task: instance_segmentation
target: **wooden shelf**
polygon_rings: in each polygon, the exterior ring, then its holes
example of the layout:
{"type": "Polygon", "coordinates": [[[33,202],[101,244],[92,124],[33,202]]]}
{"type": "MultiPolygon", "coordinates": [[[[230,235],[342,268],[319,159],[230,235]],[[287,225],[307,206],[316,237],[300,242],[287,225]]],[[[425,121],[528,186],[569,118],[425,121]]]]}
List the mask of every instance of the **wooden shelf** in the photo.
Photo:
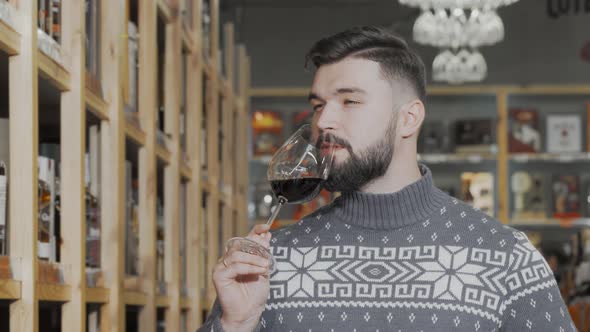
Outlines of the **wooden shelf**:
{"type": "Polygon", "coordinates": [[[161,308],[165,308],[170,306],[170,297],[168,296],[163,296],[159,295],[161,296],[156,296],[156,306],[161,308]]]}
{"type": "Polygon", "coordinates": [[[212,187],[208,179],[209,178],[205,178],[200,182],[201,190],[208,193],[211,193],[211,189],[212,187]]]}
{"type": "Polygon", "coordinates": [[[191,308],[191,299],[187,297],[181,297],[180,301],[180,305],[181,309],[187,310],[191,308]]]}
{"type": "Polygon", "coordinates": [[[0,300],[16,300],[21,298],[21,282],[19,281],[3,279],[0,279],[0,300]]]}
{"type": "Polygon", "coordinates": [[[183,178],[190,181],[191,179],[192,181],[192,169],[189,165],[184,162],[181,162],[180,173],[183,178]]]}
{"type": "Polygon", "coordinates": [[[514,162],[520,163],[533,162],[556,162],[561,163],[582,162],[586,162],[590,161],[590,153],[586,152],[581,152],[577,153],[516,153],[510,154],[510,160],[514,162]]]}
{"type": "Polygon", "coordinates": [[[95,115],[101,120],[109,120],[108,111],[108,105],[102,98],[97,95],[90,89],[86,88],[85,94],[86,98],[86,105],[89,111],[90,111],[95,115]]]}
{"type": "Polygon", "coordinates": [[[103,288],[87,288],[86,291],[86,299],[87,303],[108,303],[109,301],[109,289],[103,288]]]}
{"type": "Polygon", "coordinates": [[[170,23],[172,21],[173,17],[173,11],[170,6],[167,0],[156,0],[157,4],[158,13],[166,23],[170,23]]]}
{"type": "MultiPolygon", "coordinates": [[[[446,86],[432,85],[427,87],[427,95],[448,96],[475,95],[495,95],[500,93],[513,94],[552,95],[577,95],[590,94],[590,85],[524,85],[520,86],[516,85],[476,85],[446,86]]],[[[259,87],[248,90],[251,97],[306,97],[309,93],[309,87],[259,87]]]]}
{"type": "Polygon", "coordinates": [[[460,163],[464,163],[477,164],[483,162],[496,160],[497,156],[491,153],[474,153],[472,154],[421,154],[418,156],[418,160],[425,163],[430,164],[460,163]]]}
{"type": "Polygon", "coordinates": [[[191,54],[196,52],[196,44],[194,40],[192,31],[191,31],[189,26],[184,22],[182,24],[182,43],[184,48],[191,54]]]}
{"type": "Polygon", "coordinates": [[[135,291],[125,291],[123,294],[123,302],[127,305],[142,306],[146,305],[147,301],[148,298],[146,294],[141,292],[135,291]]]}
{"type": "MultiPolygon", "coordinates": [[[[77,220],[84,208],[84,200],[73,201],[62,207],[62,228],[61,240],[67,249],[62,252],[59,264],[49,266],[37,257],[37,223],[10,223],[10,232],[27,235],[17,242],[9,242],[10,253],[19,259],[18,280],[0,280],[0,302],[20,301],[17,309],[9,312],[10,324],[20,331],[24,327],[41,325],[39,303],[53,307],[63,306],[62,319],[71,330],[83,331],[87,304],[106,304],[100,314],[114,319],[101,320],[101,328],[110,331],[125,331],[125,320],[121,318],[126,306],[141,306],[142,313],[137,319],[137,331],[156,331],[156,307],[166,308],[166,329],[180,332],[183,310],[191,309],[204,298],[210,301],[215,298],[214,288],[200,292],[202,254],[195,260],[170,253],[197,252],[203,245],[209,248],[207,259],[216,259],[218,239],[216,231],[224,221],[216,210],[221,203],[218,180],[201,182],[201,168],[184,155],[198,156],[203,134],[216,144],[218,129],[227,127],[233,117],[223,116],[223,123],[208,121],[204,134],[201,127],[203,113],[211,120],[218,118],[226,105],[243,105],[241,117],[248,113],[246,99],[237,104],[229,82],[223,78],[216,58],[206,58],[197,32],[182,20],[175,0],[101,0],[102,16],[92,12],[88,26],[84,24],[85,1],[61,1],[61,10],[68,23],[67,29],[62,29],[60,46],[49,40],[38,40],[39,30],[31,18],[37,16],[35,1],[17,0],[19,7],[10,24],[0,20],[0,51],[6,64],[9,58],[10,71],[2,71],[0,79],[15,100],[5,112],[18,115],[14,120],[15,132],[28,132],[42,121],[41,138],[61,133],[65,160],[70,181],[61,185],[63,197],[84,197],[84,139],[89,121],[99,124],[101,154],[98,162],[101,186],[108,197],[102,204],[100,256],[104,257],[100,269],[87,269],[83,253],[87,235],[77,220]],[[152,259],[159,245],[156,234],[156,197],[162,194],[164,201],[179,204],[163,217],[166,234],[185,236],[182,242],[178,236],[165,237],[168,292],[163,294],[152,259]],[[137,234],[140,245],[134,249],[141,276],[126,276],[128,256],[127,241],[127,213],[131,214],[129,182],[141,191],[134,196],[133,215],[140,220],[137,234]],[[161,95],[170,96],[182,91],[200,91],[186,94],[186,99],[166,98],[164,118],[168,135],[159,135],[157,121],[161,95]],[[210,192],[208,216],[203,216],[201,209],[201,187],[210,192]],[[178,155],[176,138],[186,134],[185,154],[178,155]],[[43,108],[58,107],[62,118],[38,111],[38,103],[43,108]],[[186,268],[185,293],[177,294],[181,270],[186,268]],[[159,177],[164,163],[173,170],[179,169],[179,175],[159,177]],[[128,38],[134,22],[141,40],[138,45],[128,38]],[[86,52],[82,36],[89,36],[92,51],[86,52]],[[207,235],[199,225],[202,217],[210,224],[207,235]],[[178,221],[182,213],[188,221],[183,229],[178,221]],[[201,88],[206,80],[208,96],[201,96],[201,88]],[[167,38],[164,46],[158,39],[164,31],[167,38]],[[226,95],[219,105],[219,89],[226,95]],[[185,118],[178,112],[184,104],[185,118]],[[181,194],[188,204],[180,205],[181,194]],[[132,164],[131,171],[125,166],[127,160],[132,164]]],[[[7,201],[16,220],[35,220],[37,211],[31,205],[37,194],[34,182],[37,176],[36,155],[37,137],[9,141],[10,151],[16,151],[14,161],[24,170],[16,175],[16,182],[24,185],[7,201]]],[[[240,121],[234,132],[221,142],[226,165],[246,170],[246,154],[228,154],[229,148],[246,152],[248,121],[240,121]]],[[[228,66],[228,76],[240,78],[240,91],[247,91],[250,62],[244,45],[234,66],[228,66]]],[[[211,49],[219,49],[220,1],[211,2],[211,49]]],[[[200,314],[187,317],[187,330],[196,331],[201,324],[200,314]]],[[[227,37],[225,45],[227,59],[235,59],[234,39],[227,37]]],[[[239,226],[224,227],[224,235],[237,235],[239,226]]],[[[228,211],[228,218],[242,218],[247,212],[244,207],[238,214],[228,211]]],[[[233,25],[225,24],[226,35],[233,36],[233,25]]],[[[226,192],[225,202],[236,198],[234,193],[226,192]]],[[[198,20],[198,6],[192,6],[194,18],[198,20]]],[[[241,176],[240,186],[244,186],[247,176],[241,176]]],[[[245,202],[231,204],[246,207],[245,202]]]]}
{"type": "Polygon", "coordinates": [[[19,53],[20,43],[20,35],[11,27],[1,20],[0,21],[0,51],[4,52],[11,56],[19,53]]]}
{"type": "Polygon", "coordinates": [[[125,127],[125,131],[126,137],[130,138],[133,141],[138,145],[143,147],[146,143],[146,135],[144,131],[136,124],[132,121],[128,119],[126,119],[125,127]]]}
{"type": "Polygon", "coordinates": [[[171,161],[172,158],[171,153],[166,147],[161,144],[157,143],[155,149],[156,155],[158,159],[167,165],[169,165],[171,161]]]}
{"type": "Polygon", "coordinates": [[[38,59],[39,75],[46,79],[61,91],[70,91],[71,81],[70,73],[60,64],[56,62],[44,53],[38,49],[38,59]]]}
{"type": "Polygon", "coordinates": [[[211,61],[208,57],[201,55],[202,62],[203,66],[203,70],[205,74],[209,80],[213,79],[217,71],[212,67],[212,65],[211,61]]]}
{"type": "Polygon", "coordinates": [[[38,297],[40,301],[57,302],[68,302],[71,298],[71,287],[68,285],[61,285],[47,284],[37,283],[37,287],[38,297]]]}

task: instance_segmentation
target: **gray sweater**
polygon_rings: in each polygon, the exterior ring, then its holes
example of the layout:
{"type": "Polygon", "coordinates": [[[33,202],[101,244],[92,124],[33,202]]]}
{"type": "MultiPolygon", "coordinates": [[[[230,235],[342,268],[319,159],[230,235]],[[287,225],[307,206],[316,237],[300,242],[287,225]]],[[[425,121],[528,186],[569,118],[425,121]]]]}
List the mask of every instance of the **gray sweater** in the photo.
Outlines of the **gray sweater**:
{"type": "MultiPolygon", "coordinates": [[[[417,182],[394,194],[348,193],[294,225],[273,233],[271,249],[278,263],[276,272],[271,276],[269,297],[257,329],[261,331],[400,331],[404,332],[427,331],[549,331],[553,332],[576,331],[550,269],[543,258],[523,233],[503,224],[442,192],[433,185],[431,172],[421,165],[423,177],[417,182]]],[[[220,323],[221,309],[217,303],[200,331],[222,331],[220,323]]]]}

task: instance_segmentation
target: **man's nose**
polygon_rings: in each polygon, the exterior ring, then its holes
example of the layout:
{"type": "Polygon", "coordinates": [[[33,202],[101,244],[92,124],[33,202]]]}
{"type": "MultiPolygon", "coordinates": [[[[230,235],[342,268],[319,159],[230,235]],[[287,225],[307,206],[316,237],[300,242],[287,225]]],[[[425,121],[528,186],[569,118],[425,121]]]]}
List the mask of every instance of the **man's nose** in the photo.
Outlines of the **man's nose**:
{"type": "Polygon", "coordinates": [[[332,103],[327,103],[322,110],[317,120],[317,125],[320,131],[323,132],[334,130],[338,128],[340,123],[340,111],[337,106],[332,103]]]}

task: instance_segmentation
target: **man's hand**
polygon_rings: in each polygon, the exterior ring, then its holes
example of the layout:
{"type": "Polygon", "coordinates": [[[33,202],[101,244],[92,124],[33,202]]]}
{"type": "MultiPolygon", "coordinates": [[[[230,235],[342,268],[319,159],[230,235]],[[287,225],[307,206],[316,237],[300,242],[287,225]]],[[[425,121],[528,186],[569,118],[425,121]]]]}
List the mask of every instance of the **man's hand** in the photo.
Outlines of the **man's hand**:
{"type": "MultiPolygon", "coordinates": [[[[213,272],[213,281],[222,310],[221,323],[225,331],[253,331],[258,323],[265,306],[269,291],[269,282],[268,278],[269,268],[269,259],[239,251],[229,250],[216,265],[213,272]]],[[[262,224],[255,226],[246,237],[268,248],[270,239],[269,226],[262,224]]]]}

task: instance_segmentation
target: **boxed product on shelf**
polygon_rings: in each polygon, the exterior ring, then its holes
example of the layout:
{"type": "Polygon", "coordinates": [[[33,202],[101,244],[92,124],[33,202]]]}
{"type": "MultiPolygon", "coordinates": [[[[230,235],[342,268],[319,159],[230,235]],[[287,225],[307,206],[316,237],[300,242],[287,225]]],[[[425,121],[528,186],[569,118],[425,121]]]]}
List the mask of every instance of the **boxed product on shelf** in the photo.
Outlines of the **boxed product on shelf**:
{"type": "Polygon", "coordinates": [[[86,196],[85,200],[86,208],[86,265],[89,267],[100,267],[100,243],[101,229],[100,218],[101,214],[100,205],[100,150],[99,146],[100,142],[100,132],[98,126],[94,125],[89,128],[89,133],[88,152],[85,157],[85,187],[86,196]]]}
{"type": "Polygon", "coordinates": [[[253,114],[252,123],[254,151],[254,155],[272,155],[279,149],[283,142],[282,138],[283,120],[278,112],[270,111],[255,111],[253,114]]]}
{"type": "Polygon", "coordinates": [[[586,141],[586,149],[589,153],[590,151],[590,102],[588,102],[586,106],[586,132],[587,136],[586,141]]]}
{"type": "Polygon", "coordinates": [[[138,271],[138,240],[139,228],[137,212],[137,189],[136,182],[133,178],[131,162],[127,161],[125,163],[125,195],[126,199],[125,228],[125,272],[129,275],[137,275],[138,271]]]}
{"type": "Polygon", "coordinates": [[[6,164],[0,159],[0,255],[6,255],[8,251],[7,243],[8,241],[8,228],[7,217],[8,219],[7,208],[8,186],[7,168],[6,164]]]}
{"type": "Polygon", "coordinates": [[[566,152],[582,152],[582,118],[581,114],[552,114],[547,116],[546,120],[547,136],[547,152],[561,153],[566,152]]]}
{"type": "Polygon", "coordinates": [[[203,0],[201,4],[201,12],[202,34],[202,49],[204,57],[209,57],[210,53],[211,41],[210,42],[211,36],[211,0],[203,0]]]}
{"type": "Polygon", "coordinates": [[[55,233],[55,202],[56,198],[55,175],[55,160],[40,155],[38,158],[39,169],[38,184],[39,188],[38,195],[38,258],[45,260],[56,261],[57,257],[57,253],[55,233]]]}
{"type": "Polygon", "coordinates": [[[9,256],[0,256],[0,279],[11,279],[12,277],[11,269],[10,258],[9,256]]]}
{"type": "Polygon", "coordinates": [[[128,24],[128,57],[127,70],[128,78],[127,76],[128,90],[128,100],[126,101],[131,111],[137,111],[138,109],[137,93],[138,79],[138,52],[139,48],[138,41],[139,43],[137,26],[133,22],[129,21],[128,24]]]}
{"type": "Polygon", "coordinates": [[[0,1],[0,20],[12,27],[14,27],[15,10],[13,6],[8,2],[4,1],[0,1]]]}
{"type": "Polygon", "coordinates": [[[5,118],[0,118],[0,255],[3,255],[7,253],[8,229],[9,225],[8,218],[8,183],[9,147],[9,120],[5,118]]]}
{"type": "Polygon", "coordinates": [[[556,218],[577,218],[581,216],[580,209],[580,196],[579,191],[580,185],[579,176],[575,175],[554,175],[552,184],[553,212],[553,216],[556,218]]]}
{"type": "Polygon", "coordinates": [[[541,152],[541,148],[542,140],[539,125],[539,118],[537,110],[533,109],[526,109],[516,108],[509,111],[510,122],[509,123],[509,152],[514,153],[536,153],[541,152]]]}
{"type": "Polygon", "coordinates": [[[536,219],[543,220],[546,218],[545,211],[545,206],[546,202],[544,196],[544,175],[541,173],[530,173],[523,171],[512,173],[511,180],[511,189],[514,196],[514,209],[513,218],[520,219],[536,219]]]}
{"type": "Polygon", "coordinates": [[[418,144],[418,153],[446,153],[450,151],[450,141],[448,123],[441,121],[428,121],[423,124],[420,134],[418,144]]]}
{"type": "Polygon", "coordinates": [[[460,120],[455,123],[454,139],[455,147],[455,151],[458,153],[496,153],[496,146],[493,140],[493,132],[494,128],[492,119],[468,119],[466,120],[460,120]]]}
{"type": "Polygon", "coordinates": [[[475,208],[486,214],[493,216],[494,214],[494,177],[492,173],[486,172],[465,172],[461,174],[462,191],[462,195],[461,199],[475,208]]]}
{"type": "Polygon", "coordinates": [[[156,244],[156,280],[161,281],[165,281],[165,274],[164,257],[165,253],[164,248],[164,242],[165,238],[164,234],[165,228],[164,209],[162,199],[158,197],[156,204],[156,227],[157,231],[156,244]]]}

